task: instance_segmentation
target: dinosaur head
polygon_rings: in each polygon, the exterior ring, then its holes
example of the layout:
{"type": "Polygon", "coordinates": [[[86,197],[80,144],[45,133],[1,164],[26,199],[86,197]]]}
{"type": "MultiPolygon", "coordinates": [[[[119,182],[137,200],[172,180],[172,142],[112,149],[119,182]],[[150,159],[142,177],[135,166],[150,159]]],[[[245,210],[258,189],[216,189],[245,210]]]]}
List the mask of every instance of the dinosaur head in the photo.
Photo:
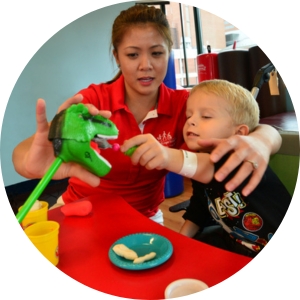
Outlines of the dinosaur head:
{"type": "Polygon", "coordinates": [[[118,130],[113,122],[99,115],[95,116],[90,115],[86,106],[81,103],[79,104],[75,104],[57,114],[52,121],[50,128],[48,139],[52,142],[54,150],[55,156],[60,158],[65,162],[75,162],[81,165],[94,174],[100,177],[104,176],[111,170],[111,164],[104,158],[100,155],[101,151],[99,147],[100,141],[104,141],[118,138],[118,130]]]}

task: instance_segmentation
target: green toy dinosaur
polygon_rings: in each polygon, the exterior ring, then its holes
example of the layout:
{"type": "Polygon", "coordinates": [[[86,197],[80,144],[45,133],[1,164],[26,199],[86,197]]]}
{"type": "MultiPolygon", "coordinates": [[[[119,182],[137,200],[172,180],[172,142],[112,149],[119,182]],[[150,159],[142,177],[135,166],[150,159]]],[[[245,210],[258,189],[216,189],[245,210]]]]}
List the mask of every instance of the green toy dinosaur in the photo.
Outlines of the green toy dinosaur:
{"type": "MultiPolygon", "coordinates": [[[[60,166],[64,162],[76,162],[94,174],[100,177],[104,176],[110,172],[112,165],[100,155],[100,149],[112,148],[113,151],[118,151],[120,147],[119,144],[111,144],[106,141],[109,139],[117,139],[119,131],[113,122],[99,115],[95,116],[88,113],[88,109],[83,103],[70,105],[70,107],[56,115],[52,121],[49,132],[48,139],[52,142],[56,158],[25,202],[17,214],[16,217],[20,224],[28,212],[45,188],[60,166]]],[[[123,153],[128,156],[131,156],[138,146],[134,146],[123,153]]]]}
{"type": "Polygon", "coordinates": [[[104,158],[100,154],[99,146],[108,139],[116,139],[118,136],[118,130],[113,122],[99,115],[95,116],[89,114],[87,107],[81,103],[79,104],[75,104],[57,114],[52,121],[49,133],[48,138],[53,144],[54,152],[56,157],[60,157],[65,162],[75,162],[83,166],[91,172],[100,177],[105,176],[111,169],[111,164],[104,158]]]}

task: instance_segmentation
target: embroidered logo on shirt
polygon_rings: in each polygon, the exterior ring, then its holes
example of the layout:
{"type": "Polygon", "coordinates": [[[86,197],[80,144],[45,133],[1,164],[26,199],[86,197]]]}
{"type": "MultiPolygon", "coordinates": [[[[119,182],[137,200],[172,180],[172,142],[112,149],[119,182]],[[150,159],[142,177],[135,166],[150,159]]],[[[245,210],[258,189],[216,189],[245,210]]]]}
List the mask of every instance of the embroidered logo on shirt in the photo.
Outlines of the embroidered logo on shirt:
{"type": "Polygon", "coordinates": [[[163,146],[172,147],[175,145],[175,140],[170,133],[171,132],[166,133],[164,130],[163,133],[158,135],[157,139],[163,146]]]}

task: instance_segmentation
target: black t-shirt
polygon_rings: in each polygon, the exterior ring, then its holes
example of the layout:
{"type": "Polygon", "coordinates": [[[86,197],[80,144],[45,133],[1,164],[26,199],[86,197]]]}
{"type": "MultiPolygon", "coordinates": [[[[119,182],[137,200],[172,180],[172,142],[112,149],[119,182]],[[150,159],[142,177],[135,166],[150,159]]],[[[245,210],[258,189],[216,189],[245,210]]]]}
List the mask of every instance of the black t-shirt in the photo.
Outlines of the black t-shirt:
{"type": "MultiPolygon", "coordinates": [[[[227,192],[224,187],[227,181],[234,176],[235,171],[223,182],[219,182],[214,179],[208,184],[203,184],[192,179],[193,193],[189,206],[183,218],[189,220],[203,228],[212,217],[238,242],[255,251],[261,250],[271,238],[281,223],[288,209],[291,200],[291,196],[285,187],[273,171],[268,167],[261,181],[255,190],[249,196],[245,197],[240,192],[249,179],[249,178],[233,192],[227,192]]],[[[216,170],[220,167],[226,159],[226,157],[215,165],[216,170]]]]}

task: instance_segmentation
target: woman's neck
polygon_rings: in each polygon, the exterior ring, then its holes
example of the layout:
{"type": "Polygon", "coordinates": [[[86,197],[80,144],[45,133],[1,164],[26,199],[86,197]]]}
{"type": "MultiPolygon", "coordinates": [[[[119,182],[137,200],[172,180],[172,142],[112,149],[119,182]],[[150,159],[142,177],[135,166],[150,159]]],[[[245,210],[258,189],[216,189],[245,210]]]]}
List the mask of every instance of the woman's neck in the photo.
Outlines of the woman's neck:
{"type": "Polygon", "coordinates": [[[137,123],[138,124],[140,124],[146,116],[150,110],[154,109],[156,107],[158,99],[158,92],[153,95],[137,95],[133,96],[126,93],[125,98],[125,102],[128,108],[134,116],[137,123]]]}

